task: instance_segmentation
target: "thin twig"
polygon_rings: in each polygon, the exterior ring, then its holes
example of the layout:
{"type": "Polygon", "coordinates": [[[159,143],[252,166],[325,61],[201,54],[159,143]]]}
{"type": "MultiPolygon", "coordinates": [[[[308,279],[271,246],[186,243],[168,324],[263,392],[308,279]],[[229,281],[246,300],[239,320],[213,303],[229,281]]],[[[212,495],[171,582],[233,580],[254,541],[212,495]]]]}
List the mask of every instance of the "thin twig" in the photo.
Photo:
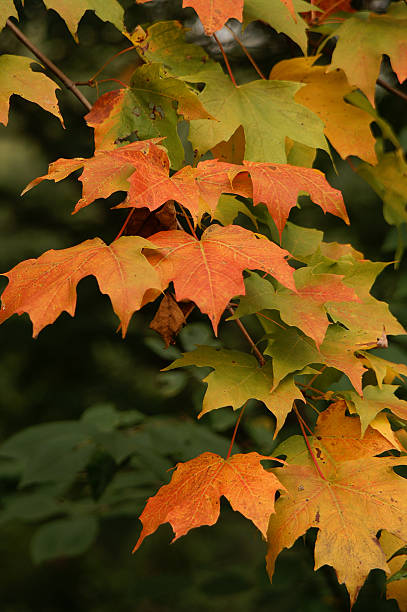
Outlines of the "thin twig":
{"type": "Polygon", "coordinates": [[[124,223],[119,232],[115,238],[114,241],[118,240],[122,235],[132,216],[135,210],[135,207],[131,209],[131,210],[127,216],[124,223]]]}
{"type": "Polygon", "coordinates": [[[323,365],[320,371],[317,372],[309,381],[304,387],[303,389],[304,391],[308,389],[310,389],[314,391],[318,391],[318,390],[313,388],[312,385],[316,379],[317,378],[324,372],[327,366],[325,365],[323,365]]]}
{"type": "Polygon", "coordinates": [[[293,408],[298,420],[305,441],[312,460],[317,471],[321,478],[326,481],[327,480],[326,478],[320,469],[317,461],[310,444],[306,433],[304,427],[302,417],[301,417],[295,404],[294,404],[293,408]]]}
{"type": "Polygon", "coordinates": [[[253,314],[255,314],[273,323],[278,326],[282,329],[286,330],[288,328],[275,321],[269,317],[260,312],[257,312],[253,314]]]}
{"type": "Polygon", "coordinates": [[[178,203],[187,222],[189,228],[192,234],[197,241],[198,239],[196,233],[192,224],[188,216],[187,215],[185,210],[183,206],[178,202],[178,203]]]}
{"type": "Polygon", "coordinates": [[[77,88],[74,82],[70,79],[48,58],[32,43],[10,19],[7,19],[6,23],[8,27],[21,42],[63,83],[78,99],[85,107],[89,112],[92,108],[92,106],[86,98],[77,88]]]}
{"type": "Polygon", "coordinates": [[[266,78],[261,71],[254,59],[250,53],[247,48],[239,38],[233,30],[232,28],[225,24],[225,26],[232,34],[234,38],[241,48],[245,54],[256,71],[263,80],[267,80],[266,78]]]}
{"type": "Polygon", "coordinates": [[[230,445],[228,451],[227,455],[226,460],[228,460],[231,454],[238,428],[247,404],[248,402],[246,401],[241,410],[234,429],[230,445]]]}
{"type": "Polygon", "coordinates": [[[399,97],[405,101],[407,101],[407,94],[395,88],[394,88],[381,78],[378,78],[376,82],[379,85],[391,93],[398,96],[399,97]]]}
{"type": "MultiPolygon", "coordinates": [[[[233,319],[251,346],[254,354],[258,360],[261,367],[265,365],[265,361],[264,357],[257,347],[254,341],[240,320],[241,319],[233,319]]],[[[230,306],[227,308],[232,315],[234,314],[234,310],[230,306]]]]}
{"type": "Polygon", "coordinates": [[[137,49],[136,48],[133,44],[131,47],[128,47],[109,58],[95,74],[89,80],[89,82],[95,81],[96,77],[104,70],[104,68],[116,58],[127,52],[137,49]]]}
{"type": "Polygon", "coordinates": [[[218,45],[220,49],[227,68],[230,77],[234,85],[234,86],[238,87],[236,82],[230,66],[229,62],[222,44],[215,33],[213,33],[213,36],[218,45]]]}

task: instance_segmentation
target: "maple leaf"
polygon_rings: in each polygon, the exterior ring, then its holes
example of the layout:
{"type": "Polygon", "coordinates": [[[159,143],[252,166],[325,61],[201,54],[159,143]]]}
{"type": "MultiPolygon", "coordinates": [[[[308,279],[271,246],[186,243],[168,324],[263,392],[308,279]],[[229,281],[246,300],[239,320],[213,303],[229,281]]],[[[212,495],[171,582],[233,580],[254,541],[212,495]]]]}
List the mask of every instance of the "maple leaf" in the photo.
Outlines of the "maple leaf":
{"type": "MultiPolygon", "coordinates": [[[[324,212],[329,212],[341,218],[349,225],[349,220],[343,200],[341,192],[331,187],[322,172],[311,168],[298,167],[284,164],[256,163],[244,161],[244,163],[250,175],[253,186],[253,201],[255,205],[262,203],[266,204],[267,208],[275,223],[280,234],[280,238],[291,209],[296,205],[299,194],[303,192],[309,194],[312,200],[320,206],[324,212]]],[[[246,195],[243,190],[242,195],[246,195]]]]}
{"type": "Polygon", "coordinates": [[[360,351],[360,353],[366,360],[368,367],[372,369],[375,373],[379,388],[381,388],[384,380],[386,379],[386,382],[392,382],[396,378],[402,379],[400,375],[407,377],[407,365],[391,362],[366,351],[360,351]]]}
{"type": "Polygon", "coordinates": [[[275,437],[283,425],[287,415],[291,410],[295,399],[303,400],[303,396],[290,377],[282,383],[272,392],[273,382],[273,374],[271,362],[267,362],[260,368],[256,358],[243,352],[220,349],[208,346],[199,346],[195,351],[185,353],[162,371],[167,371],[178,368],[192,365],[200,367],[210,366],[214,371],[202,380],[208,385],[203,401],[202,409],[198,418],[209,412],[230,405],[235,411],[252,398],[262,401],[276,417],[277,421],[275,437]]]}
{"type": "Polygon", "coordinates": [[[306,32],[307,24],[298,13],[304,13],[311,10],[310,4],[301,0],[292,0],[292,6],[282,0],[282,4],[279,2],[271,2],[268,0],[245,0],[244,11],[244,23],[256,20],[261,20],[268,24],[278,32],[282,32],[298,44],[304,54],[307,52],[307,36],[306,32]]]}
{"type": "Polygon", "coordinates": [[[47,9],[52,9],[58,13],[66,23],[68,28],[76,42],[78,42],[77,32],[79,23],[86,11],[91,10],[103,21],[108,21],[114,25],[119,31],[123,32],[124,28],[124,11],[117,0],[110,0],[107,2],[101,2],[98,0],[43,0],[47,9]]]}
{"type": "MultiPolygon", "coordinates": [[[[250,161],[286,163],[285,145],[287,136],[311,147],[329,150],[323,132],[323,122],[311,111],[294,101],[294,96],[301,85],[286,81],[274,81],[256,80],[236,87],[224,73],[217,72],[206,76],[206,85],[199,97],[205,109],[218,121],[198,120],[191,121],[189,137],[195,150],[202,155],[222,141],[227,141],[239,126],[243,126],[246,142],[245,159],[250,161]]],[[[191,76],[188,80],[198,82],[200,78],[198,74],[195,79],[191,76]]]]}
{"type": "Polygon", "coordinates": [[[343,71],[339,70],[326,74],[326,66],[312,66],[317,58],[313,57],[300,57],[282,61],[275,65],[270,74],[270,79],[278,79],[306,83],[295,95],[295,100],[313,111],[321,118],[325,125],[325,134],[333,146],[343,158],[350,156],[357,156],[372,164],[377,162],[375,150],[375,140],[370,129],[373,118],[369,113],[348,103],[343,98],[354,90],[349,84],[343,71]]]}
{"type": "Polygon", "coordinates": [[[13,0],[3,0],[1,9],[0,18],[0,31],[5,27],[8,17],[14,17],[18,20],[18,14],[14,4],[13,0]]]}
{"type": "MultiPolygon", "coordinates": [[[[394,553],[405,546],[405,541],[404,541],[385,530],[382,530],[379,540],[380,544],[388,560],[388,564],[391,574],[390,578],[403,567],[404,564],[407,560],[407,555],[404,554],[391,558],[394,553]]],[[[398,581],[387,582],[386,589],[386,599],[395,599],[399,605],[400,612],[407,612],[407,579],[397,580],[398,581]]]]}
{"type": "Polygon", "coordinates": [[[83,166],[84,170],[79,179],[83,184],[82,198],[78,201],[74,209],[74,213],[92,203],[95,199],[108,197],[116,191],[127,191],[129,187],[128,178],[135,170],[137,165],[145,164],[144,157],[148,158],[152,164],[165,163],[166,157],[164,151],[155,145],[162,139],[153,139],[145,141],[138,141],[111,151],[99,151],[91,158],[60,159],[50,164],[48,173],[31,181],[23,191],[22,195],[44,180],[52,180],[58,182],[83,166]]]}
{"type": "MultiPolygon", "coordinates": [[[[294,327],[284,328],[275,326],[274,319],[258,318],[269,337],[269,343],[264,353],[272,357],[273,361],[274,384],[278,384],[287,374],[302,370],[306,366],[312,364],[325,364],[329,367],[333,367],[347,375],[357,392],[362,396],[362,376],[365,370],[361,361],[355,354],[363,337],[360,333],[356,334],[336,325],[329,325],[323,342],[318,350],[313,341],[294,327]]],[[[368,334],[363,338],[368,341],[372,336],[368,334]]]]}
{"type": "Polygon", "coordinates": [[[266,309],[273,310],[279,310],[282,320],[290,326],[296,326],[315,341],[318,348],[323,341],[329,323],[324,305],[328,301],[343,301],[348,300],[353,302],[359,299],[353,289],[343,284],[340,276],[325,274],[314,274],[308,267],[298,269],[293,273],[297,289],[297,294],[285,288],[280,288],[276,291],[271,283],[255,274],[251,274],[245,281],[246,293],[240,300],[239,306],[235,313],[233,318],[238,318],[247,314],[252,314],[266,309]]]}
{"type": "MultiPolygon", "coordinates": [[[[383,201],[383,215],[386,221],[391,225],[400,226],[407,221],[407,212],[406,208],[407,202],[407,165],[402,156],[397,152],[393,151],[384,154],[380,159],[379,163],[373,167],[367,164],[360,164],[357,169],[357,174],[363,178],[370,185],[383,201]]],[[[400,252],[397,257],[401,257],[400,252]]]]}
{"type": "Polygon", "coordinates": [[[194,301],[202,313],[208,314],[216,335],[220,318],[229,301],[234,295],[244,295],[244,285],[242,273],[245,268],[264,270],[279,280],[282,284],[295,290],[293,278],[293,270],[285,260],[289,253],[267,239],[241,227],[232,225],[224,228],[218,225],[212,225],[205,231],[200,240],[181,230],[161,232],[150,237],[150,241],[157,246],[160,251],[149,256],[149,261],[154,265],[162,280],[163,289],[173,281],[177,302],[186,299],[194,301]]]}
{"type": "Polygon", "coordinates": [[[350,84],[362,90],[366,95],[374,107],[375,85],[378,77],[383,54],[387,55],[390,59],[393,68],[401,84],[407,77],[407,44],[405,36],[407,25],[407,10],[403,2],[398,2],[390,5],[386,14],[359,12],[345,21],[334,33],[338,38],[329,69],[342,68],[346,74],[350,84]],[[376,41],[380,41],[379,46],[376,41]]]}
{"type": "Polygon", "coordinates": [[[219,199],[218,204],[215,210],[212,214],[212,218],[219,221],[223,225],[232,225],[239,213],[241,213],[252,220],[254,227],[258,227],[258,221],[249,208],[242,202],[235,197],[230,195],[221,195],[219,199]]]}
{"type": "Polygon", "coordinates": [[[3,276],[8,276],[9,282],[1,297],[0,324],[14,314],[28,313],[33,324],[33,334],[34,338],[46,326],[53,323],[64,310],[74,317],[76,305],[76,285],[84,276],[93,275],[97,278],[100,291],[109,295],[114,311],[120,320],[123,338],[126,333],[132,314],[143,306],[148,300],[146,293],[149,289],[156,290],[152,296],[160,292],[161,285],[157,274],[141,252],[143,248],[155,248],[152,244],[143,238],[135,236],[121,238],[107,246],[100,238],[92,239],[70,248],[59,250],[49,250],[36,259],[31,259],[21,262],[3,276]]]}
{"type": "Polygon", "coordinates": [[[388,571],[385,556],[375,535],[381,529],[386,529],[405,540],[407,536],[407,481],[392,470],[394,466],[407,464],[406,458],[385,457],[379,458],[373,456],[391,448],[391,444],[377,432],[369,428],[361,440],[359,419],[344,416],[345,406],[344,401],[332,405],[319,416],[315,432],[310,442],[313,449],[313,462],[306,450],[291,456],[289,450],[285,453],[290,464],[274,471],[289,492],[276,502],[276,514],[271,515],[268,532],[267,568],[271,578],[274,570],[275,559],[282,549],[291,547],[297,539],[312,527],[317,527],[318,533],[315,548],[315,570],[326,564],[333,566],[341,583],[345,583],[353,603],[370,570],[377,568],[388,571]]]}
{"type": "Polygon", "coordinates": [[[212,115],[206,111],[196,93],[181,80],[168,75],[159,64],[149,64],[137,68],[131,77],[130,87],[108,92],[97,100],[92,109],[85,117],[88,125],[94,128],[96,149],[110,149],[115,147],[117,142],[126,138],[134,132],[139,140],[165,136],[170,159],[174,167],[179,168],[184,160],[184,150],[177,131],[179,115],[188,120],[195,119],[213,119],[212,115]]]}
{"type": "Polygon", "coordinates": [[[206,452],[201,455],[185,463],[178,463],[170,483],[161,487],[157,494],[149,499],[140,517],[144,527],[132,552],[139,548],[144,538],[153,533],[162,523],[170,522],[175,535],[173,541],[184,535],[191,529],[199,526],[216,524],[220,511],[220,497],[225,495],[234,510],[239,512],[254,523],[264,536],[270,515],[274,510],[274,499],[277,490],[283,489],[274,474],[263,469],[260,462],[271,458],[254,452],[243,454],[236,454],[225,460],[215,453],[206,452]]]}
{"type": "Polygon", "coordinates": [[[44,74],[40,72],[35,72],[31,69],[31,65],[38,62],[31,58],[12,55],[4,54],[0,56],[0,123],[7,125],[8,121],[9,105],[9,98],[14,94],[18,95],[28,100],[37,104],[57,117],[64,126],[63,120],[59,110],[58,103],[55,92],[59,88],[55,83],[44,74]]]}
{"type": "Polygon", "coordinates": [[[378,413],[385,409],[389,409],[394,414],[402,419],[407,420],[407,402],[395,396],[395,392],[398,387],[394,385],[385,384],[380,387],[369,385],[363,389],[363,399],[351,391],[341,392],[339,395],[344,398],[347,403],[350,412],[355,412],[359,415],[361,422],[362,436],[366,429],[375,418],[378,413]]]}
{"type": "Polygon", "coordinates": [[[243,167],[214,160],[207,160],[198,164],[196,168],[187,165],[170,177],[168,161],[163,157],[161,163],[151,163],[151,157],[146,157],[138,163],[137,169],[129,179],[130,186],[127,200],[115,208],[121,208],[145,206],[153,211],[169,199],[174,199],[189,210],[196,223],[203,213],[208,212],[212,215],[217,207],[220,196],[223,192],[233,192],[232,183],[233,177],[241,171],[243,167]]]}
{"type": "MultiPolygon", "coordinates": [[[[242,18],[244,0],[183,0],[183,8],[191,7],[195,10],[204,28],[206,34],[209,36],[221,29],[228,19],[234,18],[241,22],[242,18]]],[[[148,2],[151,0],[135,0],[140,4],[148,2]]]]}
{"type": "MultiPolygon", "coordinates": [[[[396,335],[406,333],[403,327],[392,314],[387,303],[378,300],[371,295],[369,290],[377,276],[388,264],[383,262],[372,262],[362,259],[354,259],[355,253],[351,257],[341,258],[336,262],[322,261],[318,266],[318,272],[331,272],[342,275],[346,284],[354,289],[360,299],[359,303],[354,303],[340,302],[334,303],[326,302],[326,310],[334,321],[344,324],[348,329],[358,333],[370,335],[370,340],[361,339],[360,343],[376,341],[380,336],[385,328],[387,334],[396,335]]],[[[331,253],[324,248],[326,255],[336,255],[331,253]]]]}
{"type": "Polygon", "coordinates": [[[199,74],[204,83],[205,77],[205,73],[220,70],[219,64],[210,58],[203,48],[195,44],[185,42],[185,37],[186,29],[177,21],[156,22],[147,29],[147,34],[141,42],[136,47],[139,54],[145,61],[157,63],[162,63],[167,70],[173,75],[188,80],[186,75],[195,75],[199,74]]]}

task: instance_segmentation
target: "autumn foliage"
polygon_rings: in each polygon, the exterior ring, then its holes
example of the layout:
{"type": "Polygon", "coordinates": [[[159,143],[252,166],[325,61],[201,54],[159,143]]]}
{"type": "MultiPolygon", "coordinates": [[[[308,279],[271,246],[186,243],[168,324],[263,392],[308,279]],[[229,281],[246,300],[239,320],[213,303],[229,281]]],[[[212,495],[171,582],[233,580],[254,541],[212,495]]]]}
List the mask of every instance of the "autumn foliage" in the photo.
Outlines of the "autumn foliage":
{"type": "MultiPolygon", "coordinates": [[[[170,482],[149,498],[140,519],[144,527],[134,550],[163,523],[171,523],[176,539],[200,525],[212,525],[218,520],[221,496],[256,526],[268,543],[267,570],[271,580],[278,555],[313,527],[317,529],[315,569],[329,564],[347,588],[352,606],[371,569],[394,573],[387,561],[395,549],[385,538],[397,537],[400,550],[407,541],[407,481],[393,469],[406,464],[407,403],[395,396],[400,376],[407,376],[407,367],[376,356],[370,349],[388,346],[387,336],[407,333],[386,305],[371,295],[372,284],[387,264],[368,260],[350,245],[324,241],[321,232],[289,222],[291,211],[310,202],[342,223],[351,224],[342,195],[315,166],[318,150],[328,160],[346,158],[383,198],[385,220],[399,228],[406,220],[405,206],[382,195],[406,170],[402,149],[391,129],[375,110],[375,89],[383,56],[387,56],[400,83],[407,77],[407,8],[404,2],[393,2],[384,14],[355,11],[349,2],[293,3],[289,0],[184,0],[183,7],[195,9],[205,33],[219,42],[223,63],[214,60],[200,47],[186,41],[184,28],[177,22],[159,22],[130,33],[125,26],[123,8],[114,0],[99,4],[76,0],[78,15],[53,3],[75,38],[82,12],[92,8],[102,20],[110,20],[132,44],[139,63],[127,83],[100,96],[84,118],[94,131],[95,148],[93,157],[54,160],[45,175],[33,179],[23,193],[47,180],[60,182],[76,171],[83,195],[73,206],[74,214],[117,192],[124,194],[116,209],[125,209],[124,222],[111,245],[97,237],[21,262],[4,274],[9,281],[1,297],[0,324],[15,314],[28,313],[35,337],[65,311],[75,317],[77,282],[89,275],[96,277],[100,292],[109,296],[123,339],[134,314],[154,301],[158,309],[151,326],[161,334],[166,345],[173,344],[192,312],[208,317],[216,337],[226,319],[236,322],[248,342],[248,353],[201,344],[165,368],[211,367],[199,419],[211,411],[230,406],[242,415],[249,399],[257,399],[275,420],[273,458],[251,452],[231,454],[224,458],[208,452],[176,466],[170,482]],[[217,33],[233,18],[246,25],[259,19],[290,39],[297,56],[279,61],[266,76],[257,67],[252,79],[237,82],[217,33]],[[283,429],[290,413],[297,419],[298,435],[287,438],[283,429]],[[314,426],[306,421],[306,404],[319,413],[314,426]],[[188,122],[188,138],[180,137],[179,121],[188,122]],[[256,338],[249,334],[244,321],[255,321],[256,338]],[[346,388],[330,387],[342,376],[346,388]],[[265,461],[275,461],[272,469],[261,464],[265,461]]],[[[31,70],[31,59],[3,54],[0,58],[0,122],[7,124],[10,95],[17,93],[62,119],[55,95],[56,84],[41,72],[31,70]]],[[[401,610],[407,610],[407,587],[397,589],[389,583],[388,596],[397,598],[401,610]]],[[[1,7],[0,24],[16,14],[11,0],[1,7]]]]}

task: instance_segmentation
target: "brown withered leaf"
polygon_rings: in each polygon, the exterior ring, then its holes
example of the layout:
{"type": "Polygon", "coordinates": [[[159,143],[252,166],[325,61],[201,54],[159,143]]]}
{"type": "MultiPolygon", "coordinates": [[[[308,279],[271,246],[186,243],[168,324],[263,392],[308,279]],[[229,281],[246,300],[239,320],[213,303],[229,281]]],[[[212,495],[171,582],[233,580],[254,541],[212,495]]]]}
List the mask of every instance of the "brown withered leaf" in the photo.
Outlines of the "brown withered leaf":
{"type": "Polygon", "coordinates": [[[137,235],[146,238],[156,233],[161,231],[177,229],[176,212],[173,200],[169,200],[161,208],[155,211],[150,211],[147,207],[139,208],[133,208],[130,218],[123,232],[123,235],[137,235]]]}
{"type": "Polygon", "coordinates": [[[174,344],[176,337],[186,322],[186,319],[196,305],[192,301],[187,301],[178,303],[171,294],[167,293],[164,296],[156,313],[149,326],[161,336],[165,343],[165,347],[168,348],[170,344],[174,344]]]}

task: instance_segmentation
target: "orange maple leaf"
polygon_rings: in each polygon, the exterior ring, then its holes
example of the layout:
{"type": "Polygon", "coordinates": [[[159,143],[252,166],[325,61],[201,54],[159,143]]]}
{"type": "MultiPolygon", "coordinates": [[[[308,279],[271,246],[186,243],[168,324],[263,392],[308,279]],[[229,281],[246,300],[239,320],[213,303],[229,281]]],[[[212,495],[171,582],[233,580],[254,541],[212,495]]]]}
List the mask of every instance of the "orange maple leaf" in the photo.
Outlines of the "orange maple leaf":
{"type": "MultiPolygon", "coordinates": [[[[209,36],[221,29],[228,19],[234,18],[241,22],[243,21],[243,8],[244,0],[183,0],[183,8],[190,7],[194,9],[200,18],[206,34],[209,36]]],[[[140,4],[148,2],[151,0],[135,0],[140,4]]]]}
{"type": "Polygon", "coordinates": [[[359,418],[345,416],[345,402],[339,401],[320,414],[314,436],[310,441],[314,456],[312,460],[305,446],[303,452],[298,452],[298,445],[290,456],[289,440],[284,442],[285,450],[281,449],[290,464],[274,471],[289,492],[276,502],[276,514],[271,516],[268,532],[269,547],[267,556],[268,572],[272,576],[276,558],[281,550],[292,546],[296,540],[310,528],[315,527],[319,529],[315,549],[315,569],[327,564],[334,567],[340,582],[345,584],[350,594],[352,604],[371,569],[377,568],[389,571],[384,553],[376,536],[380,529],[385,529],[403,539],[407,540],[407,480],[397,475],[392,469],[398,465],[406,465],[406,457],[374,457],[381,452],[394,448],[392,444],[369,426],[364,437],[360,438],[361,431],[359,418]]]}
{"type": "Polygon", "coordinates": [[[67,159],[61,158],[50,164],[48,174],[39,177],[30,182],[23,191],[21,195],[44,180],[52,180],[58,182],[83,166],[83,172],[79,179],[83,184],[82,198],[78,201],[74,209],[74,213],[87,206],[99,198],[106,198],[116,191],[127,191],[129,187],[128,178],[135,171],[135,166],[139,164],[144,167],[145,158],[149,159],[151,164],[157,164],[162,158],[163,151],[157,145],[163,138],[155,138],[150,140],[138,141],[122,147],[107,151],[97,151],[92,158],[79,158],[67,159]]]}
{"type": "Polygon", "coordinates": [[[214,453],[206,452],[201,455],[185,463],[178,463],[170,483],[161,487],[154,497],[149,498],[140,518],[143,528],[133,552],[139,548],[145,537],[155,532],[160,525],[167,522],[171,523],[175,536],[173,541],[184,535],[191,529],[199,526],[216,524],[220,513],[220,497],[225,495],[234,510],[239,512],[254,523],[265,537],[270,516],[274,511],[274,498],[277,490],[284,490],[277,478],[261,466],[261,461],[274,458],[261,455],[255,452],[232,455],[226,460],[214,453]]]}
{"type": "Polygon", "coordinates": [[[214,160],[209,160],[199,163],[197,167],[186,166],[170,177],[168,158],[164,152],[160,153],[154,159],[155,164],[151,155],[139,160],[137,167],[129,179],[130,186],[127,199],[115,208],[146,207],[151,211],[155,210],[167,201],[172,199],[187,207],[196,223],[206,211],[213,214],[216,209],[221,193],[233,193],[232,182],[233,178],[242,170],[242,166],[221,162],[214,160]]]}
{"type": "Polygon", "coordinates": [[[126,236],[107,246],[100,238],[92,239],[70,248],[59,250],[49,250],[36,259],[31,259],[21,262],[3,276],[8,276],[9,282],[1,297],[0,324],[14,314],[28,313],[33,324],[33,334],[34,338],[46,326],[53,323],[64,310],[74,317],[76,305],[76,285],[84,276],[93,275],[97,278],[100,291],[109,295],[114,311],[120,319],[122,334],[124,338],[132,314],[150,300],[145,293],[151,289],[151,299],[155,298],[161,287],[158,275],[141,252],[144,247],[155,248],[147,240],[138,236],[126,236]]]}
{"type": "Polygon", "coordinates": [[[282,284],[296,291],[293,276],[294,269],[285,261],[289,253],[263,236],[254,233],[239,226],[231,225],[224,228],[218,225],[212,225],[205,231],[200,240],[185,232],[179,230],[160,232],[148,238],[160,251],[149,256],[149,260],[159,273],[164,288],[172,281],[175,288],[177,301],[188,299],[194,301],[202,312],[209,315],[216,335],[219,321],[222,314],[231,298],[238,295],[244,295],[245,291],[242,273],[244,269],[254,269],[263,270],[271,274],[282,284]]]}
{"type": "Polygon", "coordinates": [[[297,199],[301,192],[309,194],[312,200],[320,206],[324,212],[328,212],[341,218],[349,225],[349,220],[341,192],[330,186],[322,172],[316,169],[295,166],[284,164],[261,163],[244,161],[244,167],[250,174],[253,187],[253,194],[248,191],[249,187],[240,174],[233,185],[234,192],[247,197],[253,197],[253,204],[265,203],[279,231],[280,238],[291,209],[296,205],[297,199]]]}

